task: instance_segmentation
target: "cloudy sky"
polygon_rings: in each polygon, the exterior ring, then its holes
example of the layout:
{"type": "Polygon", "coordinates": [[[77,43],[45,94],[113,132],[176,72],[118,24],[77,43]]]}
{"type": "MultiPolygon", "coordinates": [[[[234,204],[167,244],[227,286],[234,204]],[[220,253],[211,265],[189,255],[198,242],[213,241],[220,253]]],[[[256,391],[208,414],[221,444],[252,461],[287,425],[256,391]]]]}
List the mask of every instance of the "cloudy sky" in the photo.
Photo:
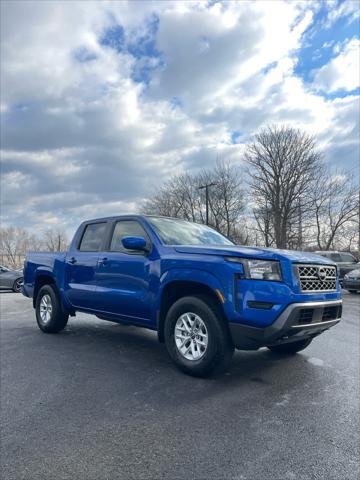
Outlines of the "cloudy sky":
{"type": "Polygon", "coordinates": [[[185,170],[193,170],[212,165],[218,156],[240,165],[244,145],[250,136],[264,124],[281,122],[297,126],[315,133],[329,165],[349,169],[358,176],[359,136],[359,1],[287,2],[266,0],[257,2],[186,1],[130,2],[12,1],[1,0],[1,184],[3,226],[13,224],[39,229],[58,225],[70,232],[82,219],[132,211],[171,174],[185,170]]]}

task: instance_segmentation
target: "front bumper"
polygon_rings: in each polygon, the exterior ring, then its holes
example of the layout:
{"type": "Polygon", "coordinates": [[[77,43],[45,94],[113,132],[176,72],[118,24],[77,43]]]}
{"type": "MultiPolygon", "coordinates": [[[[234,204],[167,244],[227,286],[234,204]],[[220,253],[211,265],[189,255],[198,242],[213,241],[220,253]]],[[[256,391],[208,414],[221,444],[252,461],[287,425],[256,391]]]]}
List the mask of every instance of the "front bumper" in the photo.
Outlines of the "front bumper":
{"type": "Polygon", "coordinates": [[[329,301],[324,301],[293,303],[288,306],[270,326],[263,328],[254,327],[247,325],[236,323],[229,323],[229,327],[233,342],[236,348],[246,350],[255,350],[264,346],[286,343],[309,337],[313,337],[319,334],[338,323],[340,321],[342,312],[342,300],[333,300],[329,301]]]}

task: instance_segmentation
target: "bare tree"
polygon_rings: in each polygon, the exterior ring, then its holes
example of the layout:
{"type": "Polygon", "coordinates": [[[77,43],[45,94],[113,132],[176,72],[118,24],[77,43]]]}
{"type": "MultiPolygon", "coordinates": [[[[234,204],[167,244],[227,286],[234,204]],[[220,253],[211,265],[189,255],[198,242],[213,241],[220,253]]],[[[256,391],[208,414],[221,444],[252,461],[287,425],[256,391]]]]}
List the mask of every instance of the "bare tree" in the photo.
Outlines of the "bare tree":
{"type": "Polygon", "coordinates": [[[238,224],[245,209],[245,193],[243,188],[239,169],[231,165],[228,162],[218,161],[213,170],[206,170],[200,174],[199,182],[202,184],[207,183],[214,183],[213,187],[211,187],[210,203],[210,223],[219,231],[228,237],[234,239],[239,236],[238,224]]]}
{"type": "Polygon", "coordinates": [[[1,229],[0,234],[0,238],[1,252],[4,257],[7,257],[9,266],[16,267],[19,256],[22,252],[21,244],[23,235],[21,231],[12,227],[1,229]]]}
{"type": "Polygon", "coordinates": [[[199,194],[193,177],[188,174],[184,174],[180,175],[175,175],[166,183],[150,198],[145,201],[141,208],[141,213],[167,216],[177,218],[183,218],[189,220],[196,221],[199,213],[198,208],[199,198],[199,194]]]}
{"type": "Polygon", "coordinates": [[[321,166],[321,155],[316,149],[315,138],[297,129],[285,126],[269,126],[255,135],[254,139],[248,146],[245,157],[249,167],[249,174],[250,178],[249,185],[257,207],[257,211],[262,213],[261,220],[263,228],[266,224],[267,243],[273,235],[277,248],[285,248],[296,243],[294,239],[298,236],[299,206],[302,214],[306,212],[310,203],[309,196],[313,189],[315,179],[321,166]]]}
{"type": "Polygon", "coordinates": [[[63,231],[56,229],[49,229],[40,237],[33,234],[24,228],[11,226],[9,227],[0,229],[0,256],[1,262],[13,268],[21,267],[26,253],[30,251],[38,251],[45,250],[53,252],[58,251],[63,251],[67,249],[68,243],[66,236],[63,231]]]}
{"type": "Polygon", "coordinates": [[[239,241],[244,238],[244,233],[239,228],[239,223],[245,208],[244,190],[242,186],[241,177],[237,168],[226,162],[218,161],[213,169],[207,169],[197,174],[192,175],[188,173],[174,176],[156,193],[144,203],[141,209],[142,213],[169,216],[201,223],[205,223],[206,219],[204,191],[198,188],[202,185],[208,183],[214,184],[211,188],[209,206],[209,224],[222,233],[235,241],[239,241]]]}
{"type": "Polygon", "coordinates": [[[355,253],[358,258],[360,258],[358,246],[358,242],[359,230],[357,221],[353,221],[345,224],[340,230],[338,236],[337,234],[333,243],[334,249],[342,251],[351,252],[355,253]]]}
{"type": "MultiPolygon", "coordinates": [[[[312,196],[312,202],[314,210],[317,247],[321,250],[328,250],[335,247],[335,243],[343,244],[346,237],[354,238],[358,219],[359,205],[359,196],[358,189],[351,180],[350,175],[346,172],[339,172],[329,173],[324,172],[318,180],[312,196]],[[340,237],[343,241],[338,241],[340,237]]],[[[351,245],[354,240],[350,240],[351,245]]]]}
{"type": "Polygon", "coordinates": [[[256,224],[256,230],[260,233],[264,240],[265,247],[272,247],[275,243],[272,211],[269,205],[265,202],[264,206],[254,208],[253,213],[256,224]]]}
{"type": "Polygon", "coordinates": [[[58,229],[49,229],[44,232],[43,241],[45,250],[50,252],[54,252],[65,251],[68,246],[68,240],[65,234],[62,230],[58,229]]]}
{"type": "Polygon", "coordinates": [[[21,266],[24,256],[28,250],[35,250],[39,249],[40,243],[36,237],[28,232],[26,229],[17,227],[10,226],[10,227],[0,229],[0,254],[2,259],[1,261],[13,268],[21,266]]]}

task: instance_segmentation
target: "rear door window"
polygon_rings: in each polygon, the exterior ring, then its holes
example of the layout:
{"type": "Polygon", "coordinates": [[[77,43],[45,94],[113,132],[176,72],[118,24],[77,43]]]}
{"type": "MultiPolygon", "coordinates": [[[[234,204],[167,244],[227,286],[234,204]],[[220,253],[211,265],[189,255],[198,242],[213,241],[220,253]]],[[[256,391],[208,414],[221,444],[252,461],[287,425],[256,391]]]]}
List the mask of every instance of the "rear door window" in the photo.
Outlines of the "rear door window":
{"type": "Polygon", "coordinates": [[[106,222],[102,223],[90,224],[87,225],[83,234],[79,248],[80,251],[89,252],[96,252],[100,250],[103,242],[104,237],[106,230],[106,222]]]}

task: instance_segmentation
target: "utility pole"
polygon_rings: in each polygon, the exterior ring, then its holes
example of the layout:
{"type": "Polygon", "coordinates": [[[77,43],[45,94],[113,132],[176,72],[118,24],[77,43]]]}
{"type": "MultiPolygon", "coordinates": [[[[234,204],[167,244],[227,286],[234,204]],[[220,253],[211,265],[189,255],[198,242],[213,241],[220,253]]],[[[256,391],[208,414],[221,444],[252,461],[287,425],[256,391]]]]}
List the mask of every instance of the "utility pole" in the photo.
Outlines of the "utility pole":
{"type": "Polygon", "coordinates": [[[298,246],[299,250],[302,250],[303,246],[303,237],[302,218],[302,214],[301,199],[299,198],[298,210],[299,216],[299,221],[298,240],[298,246]]]}
{"type": "Polygon", "coordinates": [[[214,186],[217,184],[213,182],[213,183],[206,184],[199,187],[199,190],[205,189],[206,203],[206,225],[210,224],[209,223],[209,187],[214,186]]]}

